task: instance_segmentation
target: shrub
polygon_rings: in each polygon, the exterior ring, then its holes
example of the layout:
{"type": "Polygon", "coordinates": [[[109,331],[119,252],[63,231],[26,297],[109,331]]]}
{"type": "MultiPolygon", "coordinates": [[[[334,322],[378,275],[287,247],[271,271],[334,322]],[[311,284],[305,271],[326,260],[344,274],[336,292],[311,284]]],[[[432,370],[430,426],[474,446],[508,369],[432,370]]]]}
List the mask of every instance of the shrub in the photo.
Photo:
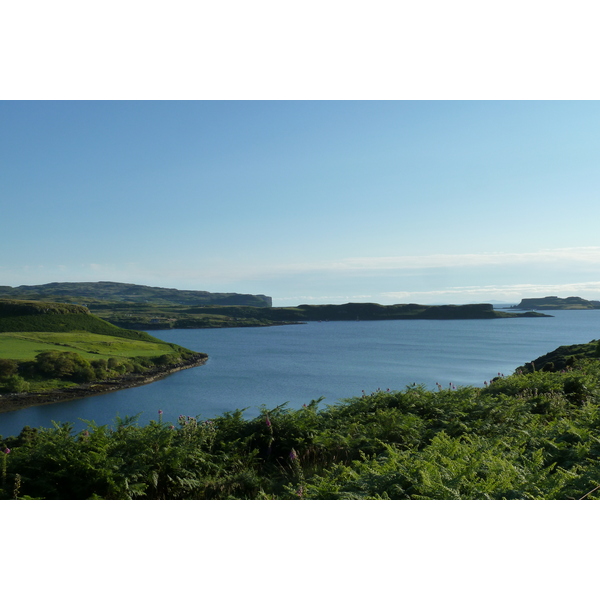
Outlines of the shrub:
{"type": "Polygon", "coordinates": [[[0,378],[4,378],[13,375],[17,374],[18,370],[18,364],[16,361],[9,359],[0,359],[0,378]]]}
{"type": "Polygon", "coordinates": [[[37,355],[35,361],[35,368],[41,374],[47,377],[53,377],[83,382],[84,381],[89,381],[94,378],[94,370],[89,362],[85,358],[74,352],[47,351],[37,355]]]}
{"type": "Polygon", "coordinates": [[[31,385],[24,379],[18,375],[10,375],[10,376],[0,379],[0,391],[4,393],[21,393],[29,391],[31,385]]]}

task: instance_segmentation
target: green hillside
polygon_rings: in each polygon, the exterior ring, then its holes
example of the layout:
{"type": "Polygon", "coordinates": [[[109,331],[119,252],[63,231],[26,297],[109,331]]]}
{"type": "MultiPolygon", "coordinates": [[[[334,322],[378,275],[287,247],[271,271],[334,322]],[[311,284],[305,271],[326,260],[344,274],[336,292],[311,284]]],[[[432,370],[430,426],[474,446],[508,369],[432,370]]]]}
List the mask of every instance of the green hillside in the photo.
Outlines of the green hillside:
{"type": "Polygon", "coordinates": [[[51,300],[63,302],[74,302],[85,303],[97,301],[126,302],[148,302],[156,304],[197,305],[228,305],[271,306],[272,302],[270,296],[249,294],[229,293],[216,293],[204,291],[182,290],[133,284],[102,281],[104,282],[76,282],[52,283],[40,285],[25,285],[16,287],[4,286],[0,287],[0,297],[39,300],[51,300]]]}
{"type": "Polygon", "coordinates": [[[541,356],[521,367],[520,371],[527,373],[538,371],[560,372],[574,367],[579,362],[585,359],[596,359],[600,358],[600,342],[593,339],[590,343],[562,346],[542,356],[541,356]]]}
{"type": "Polygon", "coordinates": [[[77,331],[81,331],[135,340],[160,341],[144,332],[127,330],[111,324],[91,314],[88,308],[82,306],[56,303],[12,300],[0,300],[0,332],[52,332],[59,333],[77,331]]]}
{"type": "MultiPolygon", "coordinates": [[[[91,314],[87,308],[74,305],[32,301],[0,300],[0,393],[36,393],[56,389],[67,388],[96,381],[119,378],[131,373],[142,374],[191,361],[197,361],[206,356],[173,344],[166,343],[144,332],[122,329],[91,314]]],[[[0,408],[10,410],[10,402],[0,408]]]]}

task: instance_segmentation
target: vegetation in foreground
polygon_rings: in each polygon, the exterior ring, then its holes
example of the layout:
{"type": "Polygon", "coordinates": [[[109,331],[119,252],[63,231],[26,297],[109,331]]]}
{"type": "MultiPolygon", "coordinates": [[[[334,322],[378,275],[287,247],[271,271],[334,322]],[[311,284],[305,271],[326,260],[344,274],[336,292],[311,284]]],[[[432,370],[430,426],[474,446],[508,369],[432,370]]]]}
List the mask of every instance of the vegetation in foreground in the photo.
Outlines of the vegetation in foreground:
{"type": "Polygon", "coordinates": [[[520,371],[508,377],[499,376],[482,388],[441,386],[433,392],[415,384],[402,391],[378,391],[322,408],[318,399],[295,411],[283,405],[248,421],[239,410],[208,421],[182,415],[176,424],[162,422],[161,415],[147,426],[139,426],[134,419],[117,420],[113,428],[88,422],[85,430],[74,434],[72,424],[55,424],[54,428],[37,430],[25,428],[19,436],[0,440],[0,497],[4,499],[489,499],[600,499],[600,361],[596,357],[575,359],[565,370],[520,371]]]}

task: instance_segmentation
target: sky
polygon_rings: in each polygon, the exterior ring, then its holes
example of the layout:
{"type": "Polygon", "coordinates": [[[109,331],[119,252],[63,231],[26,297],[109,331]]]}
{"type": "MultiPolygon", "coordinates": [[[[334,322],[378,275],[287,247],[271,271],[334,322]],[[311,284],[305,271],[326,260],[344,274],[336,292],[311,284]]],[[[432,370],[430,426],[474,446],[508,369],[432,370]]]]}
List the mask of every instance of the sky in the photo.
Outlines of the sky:
{"type": "Polygon", "coordinates": [[[523,297],[576,295],[600,300],[600,241],[597,230],[600,214],[600,103],[590,101],[25,101],[0,101],[0,202],[0,284],[14,286],[64,281],[115,281],[172,288],[270,295],[275,306],[343,302],[428,303],[517,302],[523,297]]]}

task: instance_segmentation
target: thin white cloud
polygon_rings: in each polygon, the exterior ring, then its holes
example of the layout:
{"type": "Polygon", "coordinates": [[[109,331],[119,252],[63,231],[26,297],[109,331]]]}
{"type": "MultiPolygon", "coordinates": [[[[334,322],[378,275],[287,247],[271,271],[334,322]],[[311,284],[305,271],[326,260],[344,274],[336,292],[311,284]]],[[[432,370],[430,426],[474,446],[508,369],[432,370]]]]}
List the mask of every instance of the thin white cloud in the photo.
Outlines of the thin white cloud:
{"type": "Polygon", "coordinates": [[[453,297],[470,298],[474,301],[481,297],[512,300],[530,297],[541,297],[549,295],[563,296],[582,296],[588,299],[595,299],[600,298],[600,281],[593,282],[583,282],[563,284],[525,284],[451,287],[442,290],[385,292],[380,294],[381,297],[391,300],[402,301],[416,297],[423,298],[444,298],[453,297]]]}
{"type": "MultiPolygon", "coordinates": [[[[266,281],[284,276],[310,274],[334,274],[338,275],[371,274],[393,271],[425,271],[429,269],[473,268],[478,267],[544,266],[553,265],[557,266],[588,267],[600,264],[600,247],[580,247],[576,248],[543,249],[538,251],[522,253],[499,252],[489,253],[411,255],[379,257],[350,257],[333,261],[288,262],[284,263],[273,262],[247,263],[242,260],[236,263],[226,262],[217,258],[211,259],[207,258],[201,267],[189,265],[169,270],[169,276],[176,278],[190,280],[201,278],[206,280],[224,282],[256,279],[266,281]]],[[[163,268],[154,274],[161,274],[163,268]]]]}
{"type": "Polygon", "coordinates": [[[326,262],[309,265],[293,265],[287,268],[313,270],[375,270],[408,269],[445,268],[458,267],[549,263],[564,262],[596,264],[600,263],[600,247],[582,247],[574,248],[543,249],[535,252],[521,253],[499,252],[474,254],[440,254],[413,256],[374,257],[363,257],[349,258],[334,262],[326,262]]]}

